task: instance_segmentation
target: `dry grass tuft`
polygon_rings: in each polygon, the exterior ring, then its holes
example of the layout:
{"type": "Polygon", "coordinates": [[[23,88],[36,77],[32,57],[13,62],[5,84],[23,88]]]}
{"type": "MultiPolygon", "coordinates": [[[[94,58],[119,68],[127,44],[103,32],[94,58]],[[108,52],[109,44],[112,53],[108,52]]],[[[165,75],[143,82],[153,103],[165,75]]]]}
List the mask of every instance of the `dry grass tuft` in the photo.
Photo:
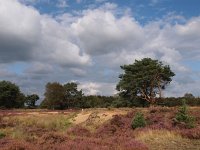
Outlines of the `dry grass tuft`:
{"type": "Polygon", "coordinates": [[[192,141],[188,139],[184,138],[180,135],[177,133],[171,131],[163,130],[146,130],[148,131],[144,131],[138,132],[137,136],[136,134],[136,139],[143,142],[144,143],[148,145],[151,150],[179,150],[177,149],[189,150],[194,149],[192,150],[197,150],[200,148],[196,145],[199,144],[200,144],[200,142],[198,141],[192,141]]]}

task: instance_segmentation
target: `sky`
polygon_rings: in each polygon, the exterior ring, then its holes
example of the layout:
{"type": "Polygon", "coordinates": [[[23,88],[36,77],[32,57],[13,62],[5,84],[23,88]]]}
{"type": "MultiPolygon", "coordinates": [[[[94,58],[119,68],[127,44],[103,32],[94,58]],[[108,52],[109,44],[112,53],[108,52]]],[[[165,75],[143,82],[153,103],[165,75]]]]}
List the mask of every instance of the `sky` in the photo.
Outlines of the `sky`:
{"type": "Polygon", "coordinates": [[[62,84],[69,82],[78,82],[78,89],[82,89],[85,95],[113,95],[117,93],[115,89],[116,85],[119,81],[118,75],[123,73],[119,66],[134,63],[135,59],[139,60],[143,58],[148,57],[161,61],[166,65],[170,65],[171,69],[176,75],[173,80],[163,93],[165,97],[169,96],[178,97],[182,96],[186,93],[191,93],[196,96],[200,96],[200,15],[200,0],[0,0],[0,80],[8,80],[16,83],[25,94],[31,94],[35,93],[43,97],[45,90],[45,86],[47,82],[59,82],[62,84]]]}

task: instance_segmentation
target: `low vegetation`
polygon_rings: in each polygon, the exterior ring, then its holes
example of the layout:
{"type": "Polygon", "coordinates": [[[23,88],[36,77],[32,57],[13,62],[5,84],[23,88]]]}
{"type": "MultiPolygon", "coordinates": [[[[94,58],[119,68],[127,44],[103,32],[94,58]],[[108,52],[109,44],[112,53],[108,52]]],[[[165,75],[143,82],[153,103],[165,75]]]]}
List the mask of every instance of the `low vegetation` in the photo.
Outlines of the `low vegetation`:
{"type": "Polygon", "coordinates": [[[178,148],[183,149],[194,149],[198,150],[200,143],[200,107],[187,108],[190,115],[196,117],[196,126],[193,128],[188,128],[179,124],[174,124],[174,119],[179,111],[180,108],[171,107],[154,107],[152,108],[137,108],[133,109],[129,108],[123,109],[86,109],[82,111],[79,110],[71,111],[27,111],[22,112],[18,111],[4,111],[0,118],[0,130],[1,136],[0,141],[1,149],[5,149],[9,150],[14,149],[26,149],[30,150],[35,149],[39,149],[43,150],[50,149],[92,149],[103,149],[107,150],[112,149],[134,149],[138,150],[159,149],[174,149],[178,148]],[[137,125],[132,128],[133,123],[136,123],[137,125]]]}
{"type": "Polygon", "coordinates": [[[183,100],[183,104],[179,109],[177,113],[174,121],[176,122],[174,123],[182,124],[180,123],[185,124],[186,127],[189,128],[194,128],[195,126],[195,117],[191,116],[188,114],[188,110],[187,106],[185,102],[185,100],[183,100]]]}
{"type": "Polygon", "coordinates": [[[137,115],[135,115],[131,124],[132,128],[134,129],[142,127],[145,127],[146,126],[146,122],[143,114],[139,112],[137,113],[135,114],[137,115]]]}

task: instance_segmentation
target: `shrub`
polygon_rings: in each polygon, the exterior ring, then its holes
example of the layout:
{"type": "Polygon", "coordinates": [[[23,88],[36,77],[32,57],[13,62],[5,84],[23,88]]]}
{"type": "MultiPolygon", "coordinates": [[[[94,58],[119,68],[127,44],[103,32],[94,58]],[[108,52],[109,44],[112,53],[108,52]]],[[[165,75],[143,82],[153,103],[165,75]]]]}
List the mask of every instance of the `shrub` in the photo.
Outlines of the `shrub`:
{"type": "Polygon", "coordinates": [[[195,117],[191,116],[188,114],[188,110],[187,106],[185,102],[185,100],[183,100],[182,103],[183,103],[181,107],[179,109],[176,115],[175,120],[176,122],[181,123],[185,123],[186,127],[189,128],[194,128],[195,126],[195,117]]]}
{"type": "Polygon", "coordinates": [[[132,121],[131,125],[133,129],[141,127],[145,127],[146,126],[146,122],[143,114],[139,112],[137,113],[136,114],[132,121]]]}
{"type": "Polygon", "coordinates": [[[6,135],[2,132],[0,132],[0,139],[5,137],[6,135]]]}

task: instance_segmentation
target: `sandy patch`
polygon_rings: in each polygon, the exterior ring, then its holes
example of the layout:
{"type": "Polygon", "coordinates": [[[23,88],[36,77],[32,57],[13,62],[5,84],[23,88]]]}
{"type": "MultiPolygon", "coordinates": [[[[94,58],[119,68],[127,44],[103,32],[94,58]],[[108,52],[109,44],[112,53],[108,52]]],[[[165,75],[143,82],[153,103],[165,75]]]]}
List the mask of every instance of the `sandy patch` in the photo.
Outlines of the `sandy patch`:
{"type": "Polygon", "coordinates": [[[91,125],[92,121],[94,125],[95,124],[101,124],[108,120],[113,119],[111,118],[115,115],[126,114],[128,110],[121,110],[117,109],[119,110],[112,109],[114,110],[103,109],[99,109],[91,110],[89,109],[87,110],[88,109],[84,110],[77,114],[78,115],[71,120],[74,124],[81,124],[85,123],[87,126],[89,121],[91,125]]]}

